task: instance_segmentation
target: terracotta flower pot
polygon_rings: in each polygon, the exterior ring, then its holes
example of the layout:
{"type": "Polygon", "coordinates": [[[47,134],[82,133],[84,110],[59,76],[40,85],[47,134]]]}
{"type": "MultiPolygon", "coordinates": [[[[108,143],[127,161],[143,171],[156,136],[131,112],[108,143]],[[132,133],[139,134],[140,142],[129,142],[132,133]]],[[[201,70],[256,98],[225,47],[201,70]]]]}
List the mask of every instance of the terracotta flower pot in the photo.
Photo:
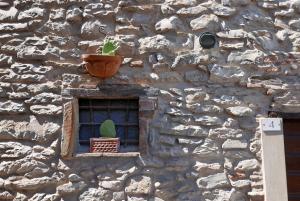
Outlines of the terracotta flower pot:
{"type": "Polygon", "coordinates": [[[101,78],[107,78],[111,77],[115,74],[116,74],[122,62],[122,57],[117,55],[115,56],[98,55],[94,54],[83,54],[82,57],[83,61],[87,63],[85,63],[86,70],[87,68],[88,73],[94,76],[101,78]]]}

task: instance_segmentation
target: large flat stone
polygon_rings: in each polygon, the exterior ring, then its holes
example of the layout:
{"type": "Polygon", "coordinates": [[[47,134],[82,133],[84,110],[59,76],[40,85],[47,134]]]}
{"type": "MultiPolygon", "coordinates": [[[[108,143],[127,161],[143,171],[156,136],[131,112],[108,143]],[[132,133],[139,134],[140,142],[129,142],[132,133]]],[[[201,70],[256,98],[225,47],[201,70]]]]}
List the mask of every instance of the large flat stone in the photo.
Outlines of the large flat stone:
{"type": "Polygon", "coordinates": [[[218,174],[211,175],[206,177],[200,178],[197,180],[197,184],[200,189],[208,189],[221,188],[225,188],[230,186],[228,179],[225,173],[216,173],[218,174]]]}

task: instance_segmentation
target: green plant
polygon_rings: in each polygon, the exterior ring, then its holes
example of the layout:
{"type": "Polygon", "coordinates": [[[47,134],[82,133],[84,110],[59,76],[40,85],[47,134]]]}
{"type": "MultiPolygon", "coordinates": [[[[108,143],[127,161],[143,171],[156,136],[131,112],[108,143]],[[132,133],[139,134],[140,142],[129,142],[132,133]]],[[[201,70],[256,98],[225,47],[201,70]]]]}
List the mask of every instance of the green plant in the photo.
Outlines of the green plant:
{"type": "Polygon", "coordinates": [[[116,137],[116,130],[114,122],[111,120],[105,120],[101,125],[100,127],[100,131],[101,137],[114,138],[116,137]]]}
{"type": "Polygon", "coordinates": [[[120,47],[118,42],[114,40],[110,39],[105,39],[103,43],[103,47],[98,49],[97,52],[97,53],[101,55],[106,55],[113,56],[117,53],[116,52],[119,48],[120,47]]]}

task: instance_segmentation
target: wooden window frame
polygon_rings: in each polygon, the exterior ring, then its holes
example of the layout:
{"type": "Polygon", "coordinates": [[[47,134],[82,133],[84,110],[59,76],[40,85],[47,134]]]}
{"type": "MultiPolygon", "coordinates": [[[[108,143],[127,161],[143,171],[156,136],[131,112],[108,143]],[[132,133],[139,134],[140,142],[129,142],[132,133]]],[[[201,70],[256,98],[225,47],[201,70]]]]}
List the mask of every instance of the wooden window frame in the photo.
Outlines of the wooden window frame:
{"type": "Polygon", "coordinates": [[[146,89],[142,88],[135,88],[131,86],[114,86],[109,89],[110,84],[109,86],[104,86],[105,90],[101,89],[85,89],[71,88],[63,90],[62,94],[67,103],[64,104],[63,115],[63,122],[61,142],[61,158],[68,159],[82,157],[135,157],[141,155],[147,155],[149,152],[148,137],[149,139],[149,124],[156,109],[157,105],[157,97],[153,96],[148,96],[146,89]],[[112,153],[76,153],[76,143],[79,137],[79,109],[78,100],[79,98],[92,99],[116,99],[135,98],[139,100],[139,139],[138,152],[112,153]],[[113,90],[115,87],[119,90],[113,90]]]}

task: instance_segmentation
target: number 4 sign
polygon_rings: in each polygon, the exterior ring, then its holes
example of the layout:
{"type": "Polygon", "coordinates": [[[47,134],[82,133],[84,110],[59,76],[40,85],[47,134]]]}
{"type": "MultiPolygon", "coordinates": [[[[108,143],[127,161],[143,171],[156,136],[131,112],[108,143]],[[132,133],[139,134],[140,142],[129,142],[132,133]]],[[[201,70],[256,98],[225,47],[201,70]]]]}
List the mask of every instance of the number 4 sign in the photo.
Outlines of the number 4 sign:
{"type": "Polygon", "coordinates": [[[261,120],[261,124],[263,132],[264,131],[281,131],[281,119],[279,118],[265,118],[261,120]]]}

